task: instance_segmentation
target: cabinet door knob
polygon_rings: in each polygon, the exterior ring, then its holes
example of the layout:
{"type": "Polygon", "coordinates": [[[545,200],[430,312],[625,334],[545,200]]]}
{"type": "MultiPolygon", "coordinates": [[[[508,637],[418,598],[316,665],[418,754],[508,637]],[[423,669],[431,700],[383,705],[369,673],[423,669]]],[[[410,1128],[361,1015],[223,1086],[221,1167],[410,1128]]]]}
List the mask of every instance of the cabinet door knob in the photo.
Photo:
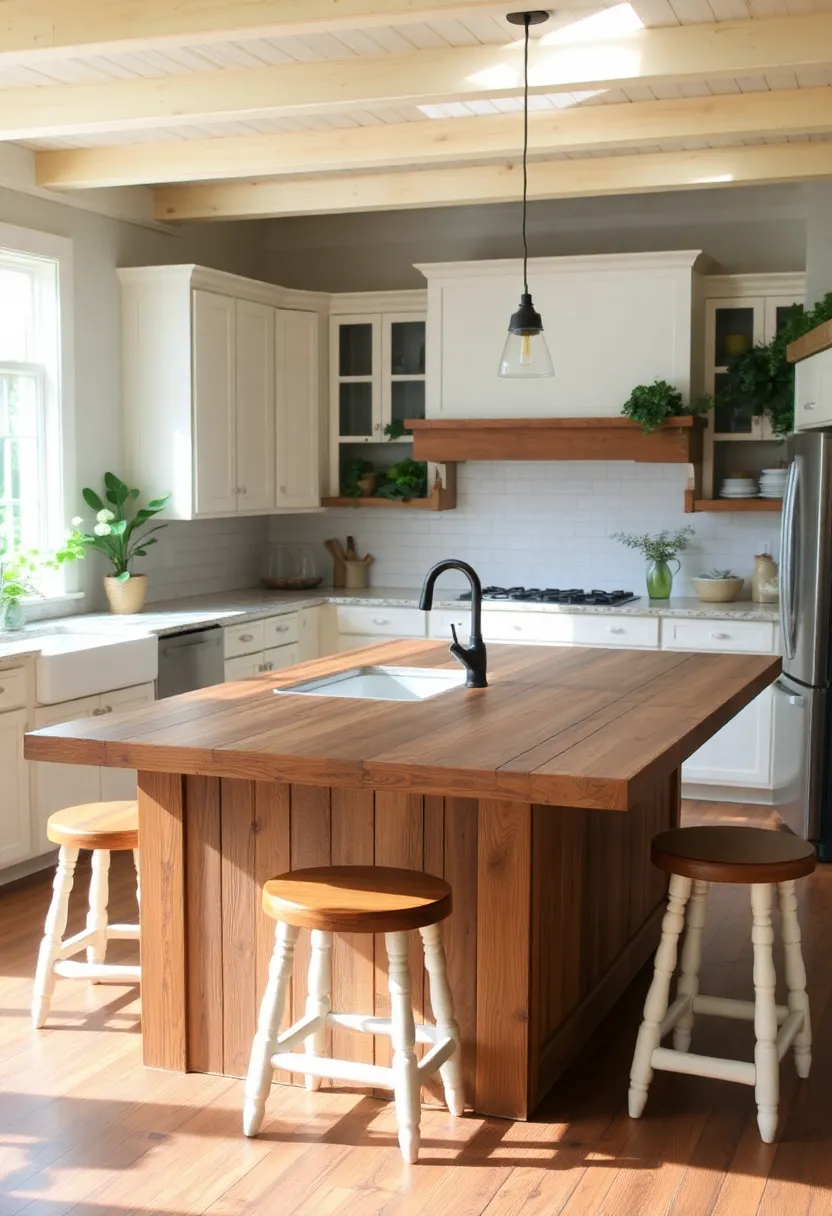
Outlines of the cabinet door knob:
{"type": "Polygon", "coordinates": [[[726,640],[730,638],[730,634],[725,632],[717,631],[713,631],[708,635],[712,638],[718,640],[726,640]]]}
{"type": "Polygon", "coordinates": [[[100,716],[103,712],[103,710],[99,708],[97,708],[92,711],[92,716],[100,716]]]}
{"type": "Polygon", "coordinates": [[[274,665],[272,662],[268,662],[265,666],[265,670],[269,671],[273,670],[274,665]]]}
{"type": "Polygon", "coordinates": [[[808,411],[809,410],[814,410],[816,403],[812,401],[808,401],[804,403],[803,408],[808,411]]]}
{"type": "Polygon", "coordinates": [[[239,493],[244,496],[247,495],[247,487],[243,486],[239,488],[239,493]]]}
{"type": "Polygon", "coordinates": [[[286,495],[287,489],[285,485],[281,485],[279,489],[280,494],[286,495]]]}
{"type": "Polygon", "coordinates": [[[625,628],[620,626],[609,626],[609,632],[613,634],[622,634],[626,632],[625,628]]]}
{"type": "Polygon", "coordinates": [[[108,705],[106,706],[105,706],[102,712],[106,714],[113,712],[113,707],[109,705],[108,705]]]}

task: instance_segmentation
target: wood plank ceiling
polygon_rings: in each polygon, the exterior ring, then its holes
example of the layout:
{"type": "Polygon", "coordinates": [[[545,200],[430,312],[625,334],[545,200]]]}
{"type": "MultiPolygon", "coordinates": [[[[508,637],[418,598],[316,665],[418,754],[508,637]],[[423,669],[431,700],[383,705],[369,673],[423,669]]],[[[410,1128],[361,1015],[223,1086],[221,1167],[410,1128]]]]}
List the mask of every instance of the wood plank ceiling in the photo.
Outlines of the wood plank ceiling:
{"type": "MultiPolygon", "coordinates": [[[[139,6],[104,0],[5,0],[0,38],[0,137],[35,149],[38,183],[54,190],[87,190],[105,186],[153,185],[158,217],[167,221],[348,211],[494,201],[517,197],[523,50],[501,7],[469,0],[143,0],[139,6]]],[[[536,35],[531,57],[531,198],[545,198],[832,177],[832,0],[569,0],[536,35]]]]}

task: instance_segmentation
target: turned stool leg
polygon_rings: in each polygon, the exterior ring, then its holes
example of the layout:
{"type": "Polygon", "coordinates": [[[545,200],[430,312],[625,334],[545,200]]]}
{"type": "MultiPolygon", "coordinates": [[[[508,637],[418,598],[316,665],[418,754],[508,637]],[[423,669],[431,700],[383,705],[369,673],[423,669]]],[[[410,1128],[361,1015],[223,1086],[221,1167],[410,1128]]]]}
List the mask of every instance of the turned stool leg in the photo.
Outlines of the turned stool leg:
{"type": "Polygon", "coordinates": [[[93,850],[91,864],[91,876],[89,892],[89,908],[86,923],[86,929],[95,935],[86,952],[87,962],[97,964],[104,963],[107,949],[107,910],[108,906],[110,853],[105,850],[93,850]]]}
{"type": "Polygon", "coordinates": [[[784,946],[785,977],[788,994],[788,1006],[791,1011],[801,1011],[803,1015],[803,1024],[793,1043],[795,1068],[800,1078],[808,1078],[811,1065],[811,1028],[809,1004],[806,988],[806,975],[801,948],[801,938],[795,894],[794,880],[778,883],[778,902],[781,915],[781,934],[784,946]]]}
{"type": "Polygon", "coordinates": [[[448,979],[440,924],[420,928],[424,948],[426,968],[429,976],[430,1001],[437,1027],[445,1037],[452,1037],[458,1046],[446,1063],[439,1069],[449,1112],[460,1117],[464,1112],[464,1094],[459,1029],[453,1015],[453,1003],[448,979]]]}
{"type": "Polygon", "coordinates": [[[137,906],[140,913],[141,907],[141,888],[140,865],[140,853],[139,849],[133,849],[133,858],[136,877],[136,892],[137,906]]]}
{"type": "Polygon", "coordinates": [[[691,997],[691,1007],[678,1021],[674,1030],[673,1045],[675,1050],[686,1052],[690,1047],[694,1017],[692,1002],[699,992],[699,973],[701,962],[701,949],[702,933],[705,922],[708,884],[700,880],[693,880],[690,899],[687,907],[686,928],[681,954],[681,972],[677,987],[677,996],[691,997]]]}
{"type": "Polygon", "coordinates": [[[773,960],[773,933],[771,919],[772,886],[768,884],[753,884],[751,888],[753,957],[753,976],[755,992],[754,1026],[756,1039],[755,1054],[756,1077],[755,1094],[758,1110],[758,1126],[762,1140],[766,1143],[774,1142],[777,1127],[779,1092],[779,1064],[776,1041],[778,1029],[775,998],[776,976],[773,960]]]}
{"type": "Polygon", "coordinates": [[[637,1118],[643,1113],[653,1072],[651,1061],[653,1051],[660,1045],[660,1025],[668,1009],[670,983],[676,966],[678,940],[684,924],[684,910],[691,892],[692,880],[673,873],[670,878],[668,906],[663,918],[661,938],[655,957],[653,979],[645,1001],[643,1019],[638,1034],[631,1071],[628,1104],[629,1113],[632,1118],[637,1118]]]}
{"type": "MultiPolygon", "coordinates": [[[[316,1016],[325,1017],[331,1010],[331,969],[332,933],[314,929],[311,933],[311,953],[308,977],[308,994],[305,1009],[306,1017],[316,1016]]],[[[325,1025],[305,1040],[305,1053],[315,1056],[322,1056],[326,1053],[327,1031],[325,1025]]],[[[323,1078],[305,1075],[305,1082],[307,1090],[319,1090],[323,1078]]]]}
{"type": "Polygon", "coordinates": [[[246,1136],[255,1136],[261,1125],[273,1073],[271,1062],[285,1008],[287,991],[292,972],[295,946],[299,932],[297,928],[278,921],[276,928],[276,943],[270,964],[268,981],[261,1006],[257,1030],[254,1040],[246,1082],[243,1115],[243,1131],[246,1136]]]}
{"type": "Polygon", "coordinates": [[[59,956],[67,920],[69,896],[72,888],[75,868],[79,853],[78,849],[64,846],[60,848],[58,864],[53,884],[53,896],[46,918],[44,934],[40,947],[33,991],[32,1020],[35,1028],[42,1028],[47,1017],[55,982],[54,964],[59,956]]]}
{"type": "Polygon", "coordinates": [[[415,1028],[412,1001],[411,979],[408,961],[408,932],[385,932],[385,939],[389,968],[389,987],[391,1002],[394,1092],[399,1144],[405,1161],[411,1163],[417,1161],[420,1142],[420,1089],[415,1052],[415,1028]]]}

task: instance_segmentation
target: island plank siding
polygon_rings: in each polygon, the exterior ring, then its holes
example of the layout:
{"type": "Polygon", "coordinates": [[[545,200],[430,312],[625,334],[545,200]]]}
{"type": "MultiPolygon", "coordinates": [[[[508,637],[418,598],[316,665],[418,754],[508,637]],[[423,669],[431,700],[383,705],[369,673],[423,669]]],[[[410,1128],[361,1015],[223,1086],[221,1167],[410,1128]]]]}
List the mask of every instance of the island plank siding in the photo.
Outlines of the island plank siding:
{"type": "MultiPolygon", "coordinates": [[[[778,676],[780,660],[766,656],[502,646],[489,647],[489,688],[456,689],[424,703],[396,703],[275,695],[274,688],[367,663],[441,667],[453,665],[444,644],[398,641],[185,695],[125,713],[47,728],[26,736],[28,759],[138,768],[142,888],[142,1007],[144,1063],[171,1070],[245,1074],[274,939],[274,924],[261,909],[262,883],[290,867],[335,864],[394,865],[442,875],[453,886],[454,908],[442,929],[461,1037],[467,1100],[478,1113],[526,1119],[645,963],[658,940],[666,878],[650,864],[651,836],[679,822],[681,763],[778,676]]],[[[333,949],[333,1007],[343,1012],[389,1013],[384,938],[354,934],[338,938],[333,949]]],[[[381,1064],[389,1060],[389,1042],[338,1030],[329,1037],[335,1054],[381,1064]]],[[[300,934],[286,1020],[302,1017],[307,988],[308,934],[300,934]]],[[[415,1011],[430,1021],[430,998],[417,934],[410,952],[415,1011]]],[[[435,1084],[424,1092],[430,1102],[439,1096],[435,1084]]]]}

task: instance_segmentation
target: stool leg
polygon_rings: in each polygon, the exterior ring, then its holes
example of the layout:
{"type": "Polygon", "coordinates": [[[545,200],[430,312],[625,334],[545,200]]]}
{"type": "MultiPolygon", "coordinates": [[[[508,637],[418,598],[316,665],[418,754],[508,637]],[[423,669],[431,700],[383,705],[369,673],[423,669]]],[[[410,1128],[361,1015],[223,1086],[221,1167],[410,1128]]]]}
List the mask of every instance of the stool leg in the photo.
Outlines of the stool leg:
{"type": "Polygon", "coordinates": [[[39,952],[33,991],[32,1018],[35,1028],[41,1028],[47,1018],[55,982],[54,963],[58,959],[67,920],[69,895],[72,889],[75,867],[79,853],[78,849],[63,846],[60,850],[58,864],[53,884],[53,897],[47,914],[44,933],[39,952]]]}
{"type": "Polygon", "coordinates": [[[95,934],[91,945],[87,947],[86,956],[89,963],[99,964],[104,962],[107,948],[107,910],[108,904],[110,853],[106,850],[96,850],[92,852],[91,869],[91,876],[89,892],[89,908],[86,924],[86,930],[95,934]]]}
{"type": "MultiPolygon", "coordinates": [[[[308,993],[305,1009],[306,1016],[317,1016],[325,1018],[331,1008],[331,968],[332,932],[313,930],[311,934],[311,953],[308,977],[308,993]]],[[[326,1051],[327,1041],[327,1031],[325,1025],[305,1040],[305,1053],[314,1056],[323,1056],[326,1051]]],[[[319,1090],[322,1078],[305,1075],[305,1082],[307,1090],[319,1090]]]]}
{"type": "Polygon", "coordinates": [[[296,927],[277,922],[275,948],[270,963],[268,980],[260,1011],[257,1031],[254,1039],[246,1082],[243,1115],[243,1131],[246,1136],[255,1136],[261,1125],[273,1073],[271,1062],[285,1008],[288,985],[291,978],[295,946],[299,932],[296,927]]]}
{"type": "Polygon", "coordinates": [[[771,918],[772,887],[768,884],[753,884],[751,888],[753,961],[753,976],[755,992],[754,1026],[756,1039],[755,1054],[756,1081],[755,1094],[758,1111],[758,1126],[762,1140],[770,1144],[775,1139],[778,1117],[779,1085],[779,1065],[776,1042],[778,1029],[775,999],[776,975],[773,960],[773,934],[771,918]]]}
{"type": "MultiPolygon", "coordinates": [[[[702,933],[705,922],[708,884],[700,880],[693,880],[691,894],[687,910],[685,934],[681,952],[681,972],[677,987],[677,996],[689,996],[692,1000],[699,994],[699,973],[701,962],[701,947],[702,933]]],[[[675,1050],[685,1052],[690,1048],[694,1015],[692,1007],[679,1019],[674,1030],[673,1045],[675,1050]]]]}
{"type": "Polygon", "coordinates": [[[653,1072],[651,1061],[653,1052],[660,1043],[660,1025],[668,1009],[670,984],[676,964],[678,940],[684,924],[684,910],[691,892],[692,880],[675,874],[670,877],[668,906],[663,918],[660,944],[655,955],[653,979],[645,1001],[643,1020],[639,1030],[631,1069],[628,1105],[630,1117],[638,1118],[644,1109],[653,1072]]]}
{"type": "Polygon", "coordinates": [[[806,988],[806,975],[801,948],[801,938],[795,894],[794,880],[778,883],[778,900],[781,916],[781,934],[784,945],[785,967],[785,976],[788,993],[788,1005],[790,1010],[803,1012],[803,1024],[793,1043],[795,1068],[801,1078],[808,1078],[811,1065],[811,1028],[809,1004],[806,988]]]}
{"type": "Polygon", "coordinates": [[[399,1144],[405,1162],[414,1163],[418,1157],[420,1142],[420,1089],[415,1052],[415,1026],[412,1005],[412,989],[408,958],[408,932],[387,932],[385,938],[389,969],[389,988],[391,1001],[394,1092],[399,1144]]]}
{"type": "Polygon", "coordinates": [[[133,849],[133,855],[134,865],[136,876],[136,892],[137,906],[140,914],[141,906],[141,887],[140,864],[140,853],[139,849],[133,849]]]}
{"type": "Polygon", "coordinates": [[[453,1016],[453,1001],[448,979],[440,924],[420,928],[424,949],[426,967],[429,977],[430,1000],[437,1027],[443,1035],[455,1039],[456,1049],[449,1059],[439,1070],[449,1111],[456,1116],[463,1115],[465,1106],[459,1028],[453,1016]]]}

